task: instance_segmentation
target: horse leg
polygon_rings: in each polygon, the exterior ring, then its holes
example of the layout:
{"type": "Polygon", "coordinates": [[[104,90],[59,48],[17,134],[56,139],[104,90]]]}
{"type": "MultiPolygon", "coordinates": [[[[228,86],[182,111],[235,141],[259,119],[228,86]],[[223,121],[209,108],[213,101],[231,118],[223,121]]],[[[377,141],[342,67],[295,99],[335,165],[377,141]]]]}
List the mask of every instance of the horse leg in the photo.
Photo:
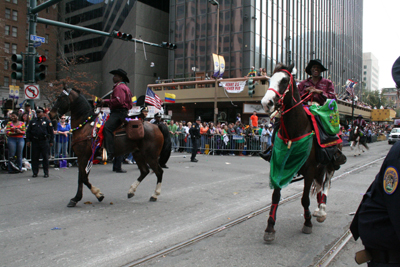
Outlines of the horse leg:
{"type": "Polygon", "coordinates": [[[132,198],[135,194],[135,192],[137,188],[142,181],[148,174],[150,171],[147,165],[147,164],[143,158],[140,153],[136,152],[134,154],[134,159],[135,159],[137,164],[140,171],[140,175],[136,181],[131,185],[127,195],[128,198],[132,198]]]}
{"type": "Polygon", "coordinates": [[[312,218],[310,210],[309,211],[310,200],[309,193],[310,195],[310,190],[312,183],[312,179],[307,179],[307,177],[313,177],[308,174],[304,180],[304,184],[303,195],[301,201],[302,205],[304,209],[304,217],[305,221],[302,230],[303,233],[310,234],[312,233],[312,226],[311,218],[312,218]]]}
{"type": "Polygon", "coordinates": [[[331,178],[333,177],[334,171],[335,170],[328,170],[325,175],[325,179],[323,184],[322,189],[317,195],[318,208],[315,210],[313,216],[317,217],[317,221],[321,223],[325,221],[327,216],[326,209],[327,196],[330,188],[331,182],[331,178]]]}
{"type": "Polygon", "coordinates": [[[163,171],[156,158],[155,159],[153,158],[150,162],[149,164],[155,173],[157,178],[157,183],[155,191],[153,195],[151,196],[149,201],[153,202],[157,201],[157,199],[161,192],[161,187],[162,181],[163,171]]]}
{"type": "Polygon", "coordinates": [[[264,240],[268,243],[271,243],[275,238],[275,231],[274,227],[276,220],[276,214],[279,203],[281,196],[281,192],[280,194],[281,189],[274,189],[272,196],[272,203],[269,215],[267,228],[266,228],[264,236],[264,240]]]}

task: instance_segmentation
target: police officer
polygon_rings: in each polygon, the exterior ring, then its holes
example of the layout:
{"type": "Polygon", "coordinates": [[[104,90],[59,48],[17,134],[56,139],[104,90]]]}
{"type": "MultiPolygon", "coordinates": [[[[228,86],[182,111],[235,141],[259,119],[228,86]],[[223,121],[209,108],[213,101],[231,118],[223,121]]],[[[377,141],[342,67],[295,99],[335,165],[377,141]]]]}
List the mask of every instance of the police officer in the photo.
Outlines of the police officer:
{"type": "Polygon", "coordinates": [[[32,143],[32,170],[33,174],[32,177],[37,177],[39,169],[39,161],[40,155],[43,160],[43,164],[44,178],[49,178],[49,149],[53,144],[54,136],[52,124],[50,120],[46,118],[43,108],[39,107],[36,111],[37,117],[33,118],[30,122],[26,134],[27,146],[30,147],[32,143]]]}
{"type": "Polygon", "coordinates": [[[364,196],[350,227],[351,232],[356,240],[360,237],[365,248],[365,250],[356,253],[356,261],[360,264],[369,261],[368,266],[373,267],[400,266],[400,190],[399,181],[400,159],[400,142],[397,142],[390,150],[381,167],[380,171],[377,175],[364,196]]]}
{"type": "Polygon", "coordinates": [[[162,123],[161,116],[162,118],[161,113],[156,113],[154,116],[154,120],[153,118],[150,122],[154,124],[160,124],[162,123]]]}
{"type": "Polygon", "coordinates": [[[196,119],[196,123],[193,124],[189,131],[190,137],[191,135],[192,145],[192,149],[191,162],[198,162],[198,160],[196,158],[197,153],[198,149],[198,141],[200,138],[200,130],[201,118],[200,116],[196,119]]]}
{"type": "Polygon", "coordinates": [[[140,110],[140,115],[139,113],[138,117],[142,122],[145,122],[148,115],[148,113],[149,111],[147,106],[142,106],[140,110]]]}

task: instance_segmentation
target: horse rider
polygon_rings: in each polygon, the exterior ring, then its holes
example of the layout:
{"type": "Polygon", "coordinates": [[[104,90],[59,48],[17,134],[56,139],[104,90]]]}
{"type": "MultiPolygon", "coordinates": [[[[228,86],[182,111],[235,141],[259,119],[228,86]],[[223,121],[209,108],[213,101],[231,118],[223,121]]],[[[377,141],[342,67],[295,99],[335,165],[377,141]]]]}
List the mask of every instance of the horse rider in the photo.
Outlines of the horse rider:
{"type": "MultiPolygon", "coordinates": [[[[327,99],[336,99],[334,91],[334,87],[332,81],[328,79],[322,77],[321,73],[327,70],[322,64],[320,59],[313,59],[308,62],[305,70],[307,74],[311,76],[307,79],[303,81],[298,85],[298,89],[301,97],[303,98],[310,94],[311,94],[311,98],[308,104],[313,104],[324,105],[327,99]]],[[[269,161],[272,153],[270,153],[271,147],[268,147],[267,150],[259,154],[264,160],[269,161]]],[[[279,119],[278,122],[274,124],[274,131],[272,137],[272,143],[274,143],[276,129],[277,130],[280,126],[279,119]]]]}
{"type": "Polygon", "coordinates": [[[196,121],[189,130],[189,133],[191,137],[192,143],[192,149],[191,162],[198,162],[198,160],[196,158],[197,153],[198,149],[198,140],[201,138],[200,131],[201,117],[199,116],[196,120],[196,121]]]}
{"type": "Polygon", "coordinates": [[[358,126],[360,129],[360,131],[363,131],[363,133],[366,126],[366,121],[364,120],[362,115],[360,115],[362,114],[358,115],[357,119],[353,122],[353,126],[358,126]]]}
{"type": "Polygon", "coordinates": [[[298,89],[301,97],[307,96],[307,93],[311,94],[311,102],[316,102],[321,106],[325,104],[326,99],[336,99],[334,88],[332,81],[328,79],[322,77],[321,73],[327,70],[323,65],[320,59],[312,59],[308,64],[305,70],[307,74],[311,76],[307,79],[303,81],[298,85],[298,89]]]}
{"type": "Polygon", "coordinates": [[[361,264],[368,261],[368,267],[373,267],[400,266],[400,196],[399,177],[400,163],[399,159],[400,151],[400,142],[397,142],[391,149],[387,155],[381,167],[379,172],[363,197],[350,227],[353,236],[356,240],[360,237],[365,248],[365,250],[356,253],[356,263],[361,264]]]}
{"type": "Polygon", "coordinates": [[[33,174],[32,177],[37,177],[39,169],[39,161],[41,155],[42,157],[43,161],[43,166],[44,178],[49,178],[49,150],[51,146],[53,146],[54,135],[53,128],[51,121],[47,119],[44,113],[44,109],[40,107],[36,111],[37,117],[35,117],[31,120],[27,129],[26,134],[27,147],[30,147],[32,143],[32,170],[33,174]]]}
{"type": "Polygon", "coordinates": [[[108,157],[112,160],[114,156],[114,137],[113,132],[118,128],[128,115],[128,111],[132,108],[132,94],[130,90],[126,84],[130,82],[126,72],[121,69],[111,70],[110,74],[114,74],[113,79],[114,85],[109,99],[100,99],[98,104],[106,104],[110,109],[110,115],[104,126],[104,131],[103,129],[104,136],[105,146],[108,153],[108,157]]]}

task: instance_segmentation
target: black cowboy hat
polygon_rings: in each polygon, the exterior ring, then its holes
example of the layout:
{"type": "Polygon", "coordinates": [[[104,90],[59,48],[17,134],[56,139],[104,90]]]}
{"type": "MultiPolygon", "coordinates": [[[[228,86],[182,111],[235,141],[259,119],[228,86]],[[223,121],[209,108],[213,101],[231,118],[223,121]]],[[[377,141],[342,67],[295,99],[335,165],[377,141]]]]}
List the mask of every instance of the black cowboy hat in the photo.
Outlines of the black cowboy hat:
{"type": "Polygon", "coordinates": [[[392,77],[394,81],[396,84],[396,88],[400,88],[400,56],[395,62],[392,67],[392,77]]]}
{"type": "Polygon", "coordinates": [[[118,69],[110,71],[110,74],[115,74],[121,76],[125,82],[129,83],[130,82],[128,77],[127,76],[127,72],[121,69],[118,69]]]}
{"type": "Polygon", "coordinates": [[[310,75],[312,75],[311,72],[311,70],[312,66],[317,65],[319,65],[322,69],[321,73],[322,72],[323,72],[327,70],[328,69],[324,67],[320,59],[312,59],[312,61],[311,59],[306,67],[305,72],[310,75]]]}

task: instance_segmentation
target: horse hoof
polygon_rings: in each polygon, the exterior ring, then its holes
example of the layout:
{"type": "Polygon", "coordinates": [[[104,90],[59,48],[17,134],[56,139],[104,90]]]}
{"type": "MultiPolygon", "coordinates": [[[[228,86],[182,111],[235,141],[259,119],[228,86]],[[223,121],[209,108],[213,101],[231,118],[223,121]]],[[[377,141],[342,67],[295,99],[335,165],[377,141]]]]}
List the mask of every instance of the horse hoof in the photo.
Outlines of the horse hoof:
{"type": "Polygon", "coordinates": [[[275,232],[265,232],[264,237],[264,241],[267,243],[272,243],[274,241],[275,237],[275,232]]]}
{"type": "Polygon", "coordinates": [[[303,225],[303,227],[302,232],[306,234],[311,234],[312,232],[312,227],[307,226],[303,225]]]}
{"type": "Polygon", "coordinates": [[[104,196],[102,193],[99,198],[97,198],[99,202],[102,202],[103,198],[104,200],[104,196]]]}
{"type": "Polygon", "coordinates": [[[326,214],[325,216],[321,216],[316,218],[317,222],[322,223],[326,220],[326,214]]]}
{"type": "Polygon", "coordinates": [[[157,200],[157,198],[151,197],[150,197],[149,201],[152,202],[156,202],[157,200]]]}
{"type": "Polygon", "coordinates": [[[133,197],[134,195],[134,193],[128,193],[127,195],[128,199],[133,197]]]}
{"type": "Polygon", "coordinates": [[[75,207],[77,203],[78,202],[76,202],[71,199],[67,206],[68,207],[75,207]]]}

